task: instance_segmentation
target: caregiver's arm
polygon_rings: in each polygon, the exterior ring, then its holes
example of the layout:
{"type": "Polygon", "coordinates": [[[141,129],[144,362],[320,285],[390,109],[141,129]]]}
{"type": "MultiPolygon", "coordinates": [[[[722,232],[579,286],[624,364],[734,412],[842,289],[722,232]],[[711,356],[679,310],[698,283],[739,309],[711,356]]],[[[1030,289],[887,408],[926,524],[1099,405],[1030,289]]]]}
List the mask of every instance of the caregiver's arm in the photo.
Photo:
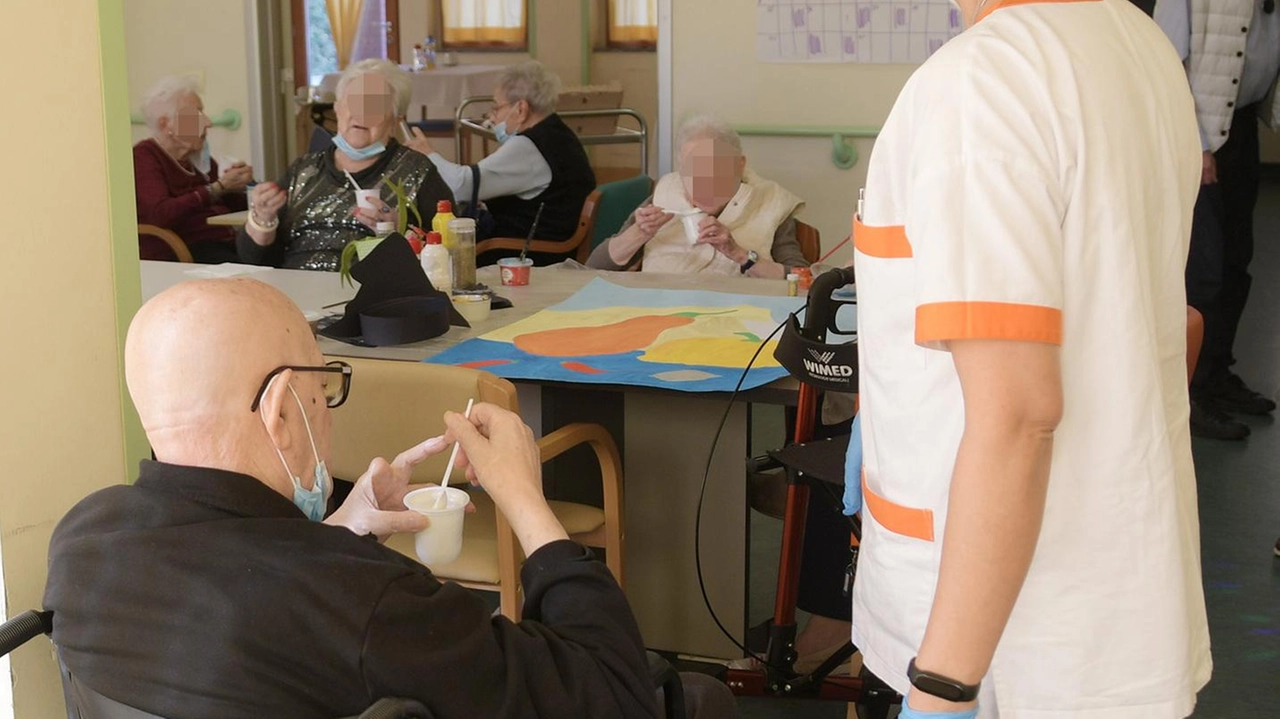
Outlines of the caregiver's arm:
{"type": "MultiPolygon", "coordinates": [[[[1053,436],[1061,416],[1063,402],[1057,345],[997,340],[959,340],[948,343],[961,384],[965,408],[965,426],[953,471],[940,573],[934,603],[916,663],[918,667],[971,685],[983,679],[1031,563],[1041,526],[1048,483],[1053,436]]],[[[951,703],[914,690],[909,697],[912,708],[930,711],[957,710],[966,706],[951,703]]]]}

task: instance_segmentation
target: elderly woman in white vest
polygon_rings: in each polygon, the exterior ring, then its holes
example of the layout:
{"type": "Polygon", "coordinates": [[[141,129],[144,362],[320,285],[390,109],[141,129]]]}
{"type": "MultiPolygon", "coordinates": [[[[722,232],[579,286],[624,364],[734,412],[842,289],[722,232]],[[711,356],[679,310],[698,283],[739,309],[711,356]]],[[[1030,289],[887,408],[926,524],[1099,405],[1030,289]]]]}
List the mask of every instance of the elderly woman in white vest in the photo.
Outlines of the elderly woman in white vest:
{"type": "Polygon", "coordinates": [[[670,273],[708,273],[782,279],[791,267],[807,266],[796,238],[795,214],[803,207],[803,201],[785,189],[747,169],[739,136],[725,122],[700,116],[685,122],[678,133],[679,171],[660,178],[653,196],[632,214],[619,233],[595,248],[587,264],[596,269],[623,270],[643,260],[642,271],[670,273]]]}

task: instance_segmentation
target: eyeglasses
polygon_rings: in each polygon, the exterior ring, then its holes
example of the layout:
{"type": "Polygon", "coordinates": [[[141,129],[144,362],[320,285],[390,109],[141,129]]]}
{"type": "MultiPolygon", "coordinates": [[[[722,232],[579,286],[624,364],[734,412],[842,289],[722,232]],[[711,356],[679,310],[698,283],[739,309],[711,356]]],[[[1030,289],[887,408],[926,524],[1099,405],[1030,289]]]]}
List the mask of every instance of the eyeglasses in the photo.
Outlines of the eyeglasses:
{"type": "Polygon", "coordinates": [[[286,370],[291,370],[295,372],[317,372],[322,374],[323,390],[328,408],[335,408],[341,406],[346,400],[349,393],[352,371],[352,367],[347,363],[340,361],[332,361],[323,366],[280,366],[271,371],[263,381],[251,405],[251,412],[257,412],[263,396],[273,378],[286,370]]]}

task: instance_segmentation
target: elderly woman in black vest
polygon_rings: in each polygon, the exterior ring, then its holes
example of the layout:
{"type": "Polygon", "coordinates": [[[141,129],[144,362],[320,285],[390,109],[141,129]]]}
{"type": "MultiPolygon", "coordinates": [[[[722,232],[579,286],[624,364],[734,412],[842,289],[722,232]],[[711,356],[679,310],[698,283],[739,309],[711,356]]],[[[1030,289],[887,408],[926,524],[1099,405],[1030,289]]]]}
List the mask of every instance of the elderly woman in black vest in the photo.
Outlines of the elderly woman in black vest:
{"type": "Polygon", "coordinates": [[[479,237],[527,237],[540,205],[544,207],[537,226],[537,239],[565,240],[574,234],[584,201],[597,184],[584,149],[573,131],[555,113],[560,80],[537,61],[527,61],[509,67],[494,90],[493,129],[501,146],[474,166],[460,165],[447,160],[434,150],[425,136],[418,129],[406,144],[430,157],[460,203],[475,197],[484,202],[492,221],[481,220],[478,229],[479,237]],[[479,169],[479,187],[474,189],[472,167],[479,169]]]}

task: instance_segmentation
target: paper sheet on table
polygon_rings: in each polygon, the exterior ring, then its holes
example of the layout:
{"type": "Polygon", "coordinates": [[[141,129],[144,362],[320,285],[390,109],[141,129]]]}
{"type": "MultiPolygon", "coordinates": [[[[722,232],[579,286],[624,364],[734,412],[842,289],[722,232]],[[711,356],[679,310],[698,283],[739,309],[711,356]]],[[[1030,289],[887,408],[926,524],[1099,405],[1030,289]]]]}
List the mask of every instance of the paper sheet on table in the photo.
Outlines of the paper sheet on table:
{"type": "MultiPolygon", "coordinates": [[[[532,316],[449,349],[426,361],[482,369],[506,378],[655,387],[689,392],[732,391],[761,343],[789,314],[803,306],[804,298],[728,294],[708,291],[643,289],[623,287],[598,278],[566,300],[532,316]]],[[[773,357],[776,341],[768,341],[753,362],[742,385],[743,389],[757,387],[788,375],[773,357]]]]}
{"type": "Polygon", "coordinates": [[[185,270],[185,274],[192,277],[203,279],[220,279],[266,272],[271,271],[271,267],[255,265],[232,263],[226,263],[217,265],[203,266],[185,270]]]}

